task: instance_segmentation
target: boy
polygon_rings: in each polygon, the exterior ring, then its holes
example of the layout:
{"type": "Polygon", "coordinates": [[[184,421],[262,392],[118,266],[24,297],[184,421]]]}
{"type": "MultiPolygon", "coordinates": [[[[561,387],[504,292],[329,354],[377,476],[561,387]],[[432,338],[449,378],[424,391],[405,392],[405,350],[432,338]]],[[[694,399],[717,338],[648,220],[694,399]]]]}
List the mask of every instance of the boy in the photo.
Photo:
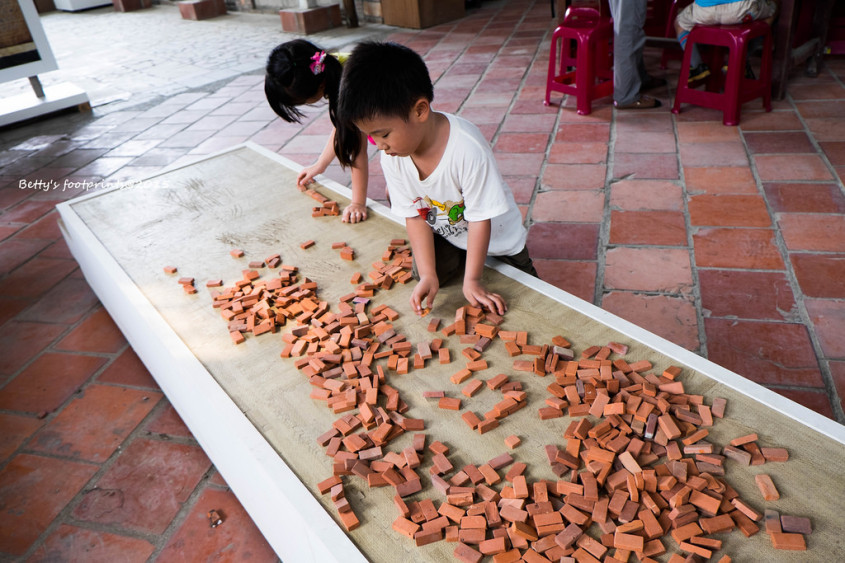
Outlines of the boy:
{"type": "Polygon", "coordinates": [[[357,152],[362,134],[370,136],[382,152],[381,160],[393,213],[405,218],[419,282],[412,293],[411,306],[418,315],[423,313],[423,301],[430,309],[440,286],[464,267],[463,293],[470,304],[501,314],[506,311],[506,302],[500,295],[490,292],[481,282],[486,255],[490,254],[532,275],[537,275],[525,246],[527,233],[512,193],[500,175],[488,142],[474,125],[459,117],[434,111],[431,107],[433,88],[425,63],[416,52],[399,44],[368,42],[357,45],[347,61],[341,81],[338,114],[343,126],[338,129],[339,159],[342,164],[350,163],[357,152]]]}
{"type": "MultiPolygon", "coordinates": [[[[675,20],[676,33],[682,49],[686,48],[687,36],[695,25],[731,25],[759,20],[764,20],[767,24],[771,25],[779,8],[777,0],[697,0],[679,12],[675,20]]],[[[710,69],[703,62],[695,47],[691,55],[688,83],[703,79],[710,75],[710,69]]]]}

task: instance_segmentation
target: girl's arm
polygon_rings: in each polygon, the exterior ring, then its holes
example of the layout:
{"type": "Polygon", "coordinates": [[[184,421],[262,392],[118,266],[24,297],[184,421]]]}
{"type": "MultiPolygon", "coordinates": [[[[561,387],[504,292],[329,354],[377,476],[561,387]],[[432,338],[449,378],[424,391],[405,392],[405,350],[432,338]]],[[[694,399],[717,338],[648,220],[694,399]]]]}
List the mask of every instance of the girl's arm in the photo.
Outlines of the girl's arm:
{"type": "Polygon", "coordinates": [[[411,307],[417,315],[421,315],[423,311],[422,301],[426,300],[426,307],[431,308],[439,288],[439,282],[436,271],[433,233],[430,227],[422,217],[411,217],[406,219],[406,228],[411,245],[414,258],[420,279],[413,291],[410,300],[411,307]]]}
{"type": "Polygon", "coordinates": [[[322,152],[315,163],[310,166],[303,169],[299,174],[297,178],[297,184],[301,186],[306,186],[314,181],[314,177],[324,172],[335,157],[334,146],[334,139],[335,131],[333,129],[322,152]]]}
{"type": "Polygon", "coordinates": [[[485,260],[487,256],[491,230],[491,219],[468,222],[467,252],[463,290],[464,295],[472,306],[481,306],[500,315],[504,314],[507,309],[506,303],[500,295],[488,291],[481,283],[485,260]]]}
{"type": "MultiPolygon", "coordinates": [[[[352,197],[350,205],[344,209],[342,220],[344,222],[356,223],[367,219],[368,215],[366,204],[367,197],[368,175],[368,161],[367,144],[362,133],[361,150],[356,157],[351,168],[351,181],[352,197]]],[[[332,138],[329,142],[333,142],[332,138]]]]}

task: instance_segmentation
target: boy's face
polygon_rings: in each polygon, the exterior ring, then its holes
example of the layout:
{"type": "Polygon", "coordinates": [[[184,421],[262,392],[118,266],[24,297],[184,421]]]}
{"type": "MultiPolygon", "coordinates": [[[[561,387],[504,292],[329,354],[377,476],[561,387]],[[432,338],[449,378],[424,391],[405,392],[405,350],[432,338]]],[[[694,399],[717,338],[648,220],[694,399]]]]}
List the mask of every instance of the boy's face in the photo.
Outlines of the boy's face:
{"type": "Polygon", "coordinates": [[[423,126],[428,116],[428,109],[427,105],[421,113],[418,103],[412,109],[406,121],[396,116],[386,117],[379,116],[375,118],[358,121],[355,125],[365,134],[372,138],[378,149],[391,156],[410,156],[416,152],[422,141],[425,131],[423,126]]]}

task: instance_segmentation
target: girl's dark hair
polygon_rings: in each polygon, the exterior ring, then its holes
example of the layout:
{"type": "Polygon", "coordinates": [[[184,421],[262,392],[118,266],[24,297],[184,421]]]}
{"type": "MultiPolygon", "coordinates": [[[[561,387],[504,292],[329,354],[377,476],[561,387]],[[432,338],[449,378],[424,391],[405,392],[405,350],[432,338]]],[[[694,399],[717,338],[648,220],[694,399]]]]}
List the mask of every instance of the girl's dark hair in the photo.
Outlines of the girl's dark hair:
{"type": "Polygon", "coordinates": [[[433,86],[426,66],[420,55],[408,47],[388,42],[364,42],[355,47],[345,65],[340,87],[338,103],[338,120],[336,124],[335,151],[342,166],[351,165],[353,159],[362,148],[362,135],[354,122],[379,117],[399,117],[406,121],[414,105],[421,97],[431,102],[433,98],[433,86]]]}
{"type": "Polygon", "coordinates": [[[304,104],[318,94],[320,86],[324,87],[323,91],[329,102],[329,115],[333,125],[336,121],[336,111],[339,85],[343,67],[334,56],[327,54],[324,60],[324,67],[321,73],[315,75],[311,68],[313,55],[323,50],[306,40],[297,39],[279,45],[273,49],[266,64],[265,85],[265,94],[268,102],[274,112],[287,122],[299,123],[304,115],[297,107],[304,104]]]}

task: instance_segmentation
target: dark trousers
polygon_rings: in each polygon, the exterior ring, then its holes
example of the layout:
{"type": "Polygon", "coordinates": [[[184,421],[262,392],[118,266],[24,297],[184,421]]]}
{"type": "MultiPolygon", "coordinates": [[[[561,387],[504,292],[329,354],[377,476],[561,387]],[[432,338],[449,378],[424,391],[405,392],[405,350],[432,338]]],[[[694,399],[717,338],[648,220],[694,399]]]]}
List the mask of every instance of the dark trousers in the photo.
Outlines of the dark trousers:
{"type": "MultiPolygon", "coordinates": [[[[457,247],[448,242],[445,238],[435,233],[433,234],[436,272],[440,285],[444,286],[463,273],[466,262],[466,250],[457,247]]],[[[518,253],[511,256],[496,256],[497,259],[539,279],[526,246],[518,253]]],[[[412,272],[414,279],[419,280],[419,276],[415,259],[412,272]]]]}

